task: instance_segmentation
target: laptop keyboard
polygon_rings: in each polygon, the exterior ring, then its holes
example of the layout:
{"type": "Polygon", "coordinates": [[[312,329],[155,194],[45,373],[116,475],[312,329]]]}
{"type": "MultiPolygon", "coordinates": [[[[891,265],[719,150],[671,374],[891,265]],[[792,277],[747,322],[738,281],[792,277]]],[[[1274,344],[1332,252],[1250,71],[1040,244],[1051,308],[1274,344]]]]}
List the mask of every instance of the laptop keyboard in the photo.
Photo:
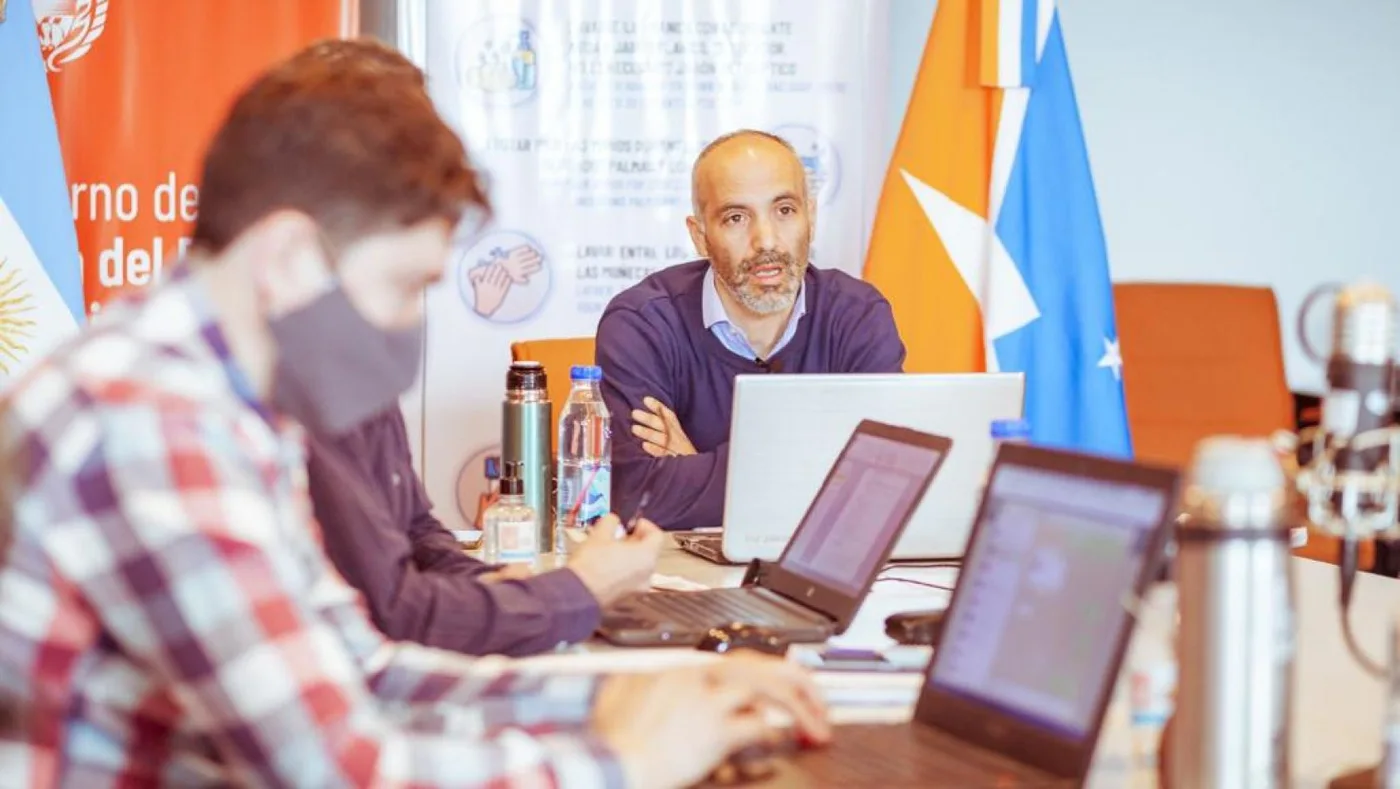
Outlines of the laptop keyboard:
{"type": "Polygon", "coordinates": [[[654,591],[636,598],[648,612],[669,623],[708,626],[738,622],[755,625],[776,627],[790,625],[794,619],[792,613],[762,599],[747,589],[726,589],[701,592],[676,592],[654,591]]]}

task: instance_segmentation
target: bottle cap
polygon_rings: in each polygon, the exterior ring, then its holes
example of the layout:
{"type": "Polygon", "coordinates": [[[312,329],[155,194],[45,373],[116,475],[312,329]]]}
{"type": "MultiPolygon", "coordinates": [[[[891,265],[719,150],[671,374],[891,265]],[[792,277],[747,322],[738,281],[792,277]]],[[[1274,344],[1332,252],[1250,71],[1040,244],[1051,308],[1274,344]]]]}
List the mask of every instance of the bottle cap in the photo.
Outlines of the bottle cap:
{"type": "Polygon", "coordinates": [[[500,480],[500,495],[523,495],[524,491],[523,470],[523,464],[518,461],[507,461],[504,465],[504,472],[500,480]]]}
{"type": "Polygon", "coordinates": [[[518,361],[511,364],[507,374],[506,389],[513,391],[537,391],[542,392],[547,389],[547,375],[543,365],[537,361],[518,361]]]}
{"type": "Polygon", "coordinates": [[[593,365],[576,365],[571,368],[570,374],[572,382],[589,381],[601,381],[603,377],[601,368],[593,365]]]}
{"type": "Polygon", "coordinates": [[[484,475],[487,480],[497,480],[501,477],[500,466],[501,460],[499,456],[488,456],[484,461],[484,475]]]}
{"type": "Polygon", "coordinates": [[[1004,440],[1029,439],[1031,434],[1030,424],[1028,420],[1022,419],[998,419],[990,422],[990,434],[993,440],[1004,440]]]}

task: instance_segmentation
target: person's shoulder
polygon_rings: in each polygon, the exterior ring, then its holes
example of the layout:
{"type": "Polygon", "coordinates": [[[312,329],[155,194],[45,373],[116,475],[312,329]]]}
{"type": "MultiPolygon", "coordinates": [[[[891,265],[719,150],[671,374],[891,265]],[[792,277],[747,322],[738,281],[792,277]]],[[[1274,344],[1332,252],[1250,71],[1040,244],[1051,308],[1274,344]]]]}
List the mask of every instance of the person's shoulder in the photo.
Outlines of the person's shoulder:
{"type": "Polygon", "coordinates": [[[151,374],[169,362],[158,350],[141,341],[128,330],[129,321],[119,314],[88,326],[37,362],[12,384],[5,396],[4,408],[14,418],[25,425],[55,429],[85,414],[94,414],[108,406],[117,406],[145,400],[179,409],[180,398],[165,389],[164,376],[151,374]]]}
{"type": "Polygon", "coordinates": [[[614,296],[604,310],[605,317],[612,313],[623,312],[648,313],[660,311],[674,311],[676,302],[698,292],[703,283],[704,275],[709,265],[708,261],[702,259],[673,265],[654,272],[614,296]]]}
{"type": "Polygon", "coordinates": [[[306,445],[311,480],[316,484],[328,469],[342,467],[347,462],[357,468],[366,461],[376,470],[394,469],[402,465],[411,466],[411,454],[406,421],[397,403],[374,415],[345,432],[337,435],[319,434],[307,430],[306,445]]]}
{"type": "Polygon", "coordinates": [[[106,442],[134,439],[129,455],[153,449],[160,443],[184,442],[190,451],[218,449],[216,436],[248,433],[249,425],[262,422],[256,411],[234,393],[226,373],[210,351],[200,351],[198,337],[187,337],[168,326],[153,334],[149,312],[152,300],[110,311],[34,365],[7,391],[1,407],[6,414],[6,430],[37,446],[65,448],[64,456],[77,463],[106,442]]]}
{"type": "Polygon", "coordinates": [[[816,282],[816,290],[821,306],[842,311],[864,308],[887,302],[886,298],[875,286],[840,269],[810,266],[807,274],[816,282]]]}
{"type": "Polygon", "coordinates": [[[710,264],[704,259],[673,265],[655,272],[614,296],[600,317],[599,338],[621,331],[641,330],[674,333],[683,330],[685,314],[691,307],[698,306],[705,273],[710,264]]]}

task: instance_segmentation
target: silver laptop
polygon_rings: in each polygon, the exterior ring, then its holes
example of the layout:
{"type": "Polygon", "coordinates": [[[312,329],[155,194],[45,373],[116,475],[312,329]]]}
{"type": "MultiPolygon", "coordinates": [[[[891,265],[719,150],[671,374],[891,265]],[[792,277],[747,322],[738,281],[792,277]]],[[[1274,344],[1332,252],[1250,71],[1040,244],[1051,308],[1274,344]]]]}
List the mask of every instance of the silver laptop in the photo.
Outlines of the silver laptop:
{"type": "Polygon", "coordinates": [[[1022,373],[995,374],[787,374],[747,375],[736,378],[730,437],[723,530],[676,534],[677,543],[685,550],[715,563],[744,564],[756,558],[771,562],[780,555],[839,452],[859,422],[868,419],[952,438],[954,447],[890,558],[897,560],[952,558],[962,556],[979,497],[981,485],[992,460],[991,421],[1022,417],[1024,382],[1022,373]]]}

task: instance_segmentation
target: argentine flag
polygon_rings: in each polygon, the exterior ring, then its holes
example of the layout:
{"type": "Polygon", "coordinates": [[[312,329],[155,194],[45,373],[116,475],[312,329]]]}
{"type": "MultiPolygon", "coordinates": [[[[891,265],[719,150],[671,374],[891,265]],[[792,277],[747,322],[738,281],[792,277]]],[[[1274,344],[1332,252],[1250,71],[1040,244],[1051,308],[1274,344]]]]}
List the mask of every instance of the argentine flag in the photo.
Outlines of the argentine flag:
{"type": "Polygon", "coordinates": [[[1058,14],[1053,0],[939,0],[920,70],[881,195],[864,275],[889,299],[908,351],[907,372],[1003,371],[1025,373],[1025,411],[1035,443],[1114,456],[1132,455],[1106,246],[1058,14]]]}
{"type": "Polygon", "coordinates": [[[83,321],[82,272],[67,185],[32,5],[28,0],[8,3],[8,16],[0,25],[0,168],[0,390],[41,357],[74,333],[83,321]]]}

